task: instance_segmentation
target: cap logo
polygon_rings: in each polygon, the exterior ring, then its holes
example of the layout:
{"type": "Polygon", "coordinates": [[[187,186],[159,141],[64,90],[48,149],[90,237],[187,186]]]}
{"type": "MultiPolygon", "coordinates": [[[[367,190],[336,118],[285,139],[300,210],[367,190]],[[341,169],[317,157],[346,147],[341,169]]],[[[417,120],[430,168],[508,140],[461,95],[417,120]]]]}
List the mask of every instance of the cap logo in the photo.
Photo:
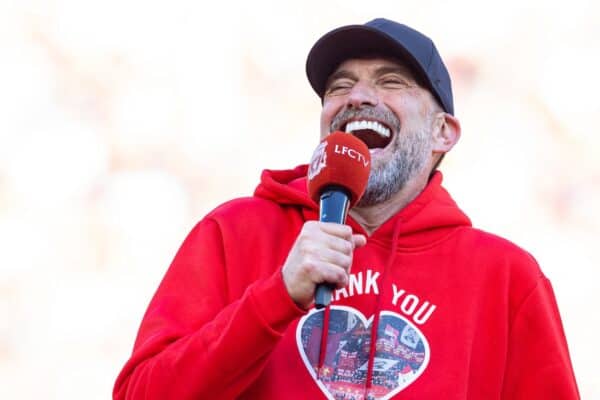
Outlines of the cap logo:
{"type": "Polygon", "coordinates": [[[314,179],[321,171],[326,165],[326,161],[327,157],[325,150],[327,146],[327,141],[323,141],[318,145],[313,154],[310,163],[307,175],[309,180],[314,179]]]}

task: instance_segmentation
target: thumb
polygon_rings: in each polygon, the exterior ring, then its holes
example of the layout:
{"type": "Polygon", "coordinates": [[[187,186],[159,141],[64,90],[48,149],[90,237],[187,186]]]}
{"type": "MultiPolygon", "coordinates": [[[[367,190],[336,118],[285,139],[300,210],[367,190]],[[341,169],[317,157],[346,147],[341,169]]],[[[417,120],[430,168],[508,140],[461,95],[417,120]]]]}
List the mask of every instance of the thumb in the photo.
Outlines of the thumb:
{"type": "Polygon", "coordinates": [[[367,240],[365,236],[361,234],[354,234],[353,233],[352,238],[353,247],[356,248],[364,246],[366,244],[367,240]]]}

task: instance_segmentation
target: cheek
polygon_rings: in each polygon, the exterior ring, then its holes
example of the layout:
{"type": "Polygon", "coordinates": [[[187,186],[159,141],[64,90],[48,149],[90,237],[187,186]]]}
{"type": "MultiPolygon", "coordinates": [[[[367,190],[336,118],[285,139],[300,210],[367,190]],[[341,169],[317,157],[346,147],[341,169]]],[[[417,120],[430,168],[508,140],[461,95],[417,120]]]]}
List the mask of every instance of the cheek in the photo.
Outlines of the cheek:
{"type": "Polygon", "coordinates": [[[386,104],[387,107],[398,115],[402,115],[420,117],[426,116],[428,111],[428,104],[422,100],[422,94],[419,89],[406,89],[401,93],[385,93],[382,97],[382,102],[386,104]]]}
{"type": "Polygon", "coordinates": [[[320,122],[321,139],[327,136],[330,132],[330,127],[333,119],[341,109],[340,105],[335,102],[330,100],[326,100],[323,105],[323,107],[321,111],[320,122]]]}

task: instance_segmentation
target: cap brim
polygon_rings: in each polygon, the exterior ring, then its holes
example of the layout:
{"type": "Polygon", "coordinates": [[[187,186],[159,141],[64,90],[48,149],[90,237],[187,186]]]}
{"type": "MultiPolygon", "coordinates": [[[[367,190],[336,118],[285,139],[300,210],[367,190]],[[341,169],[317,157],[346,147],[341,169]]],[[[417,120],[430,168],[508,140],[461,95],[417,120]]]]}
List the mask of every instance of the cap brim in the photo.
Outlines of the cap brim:
{"type": "Polygon", "coordinates": [[[326,34],[317,41],[310,51],[307,58],[306,71],[310,84],[317,94],[322,98],[324,94],[328,78],[343,61],[350,58],[368,55],[378,55],[397,58],[407,63],[418,79],[430,86],[432,85],[419,62],[398,42],[384,33],[368,26],[362,25],[349,25],[334,30],[326,34]]]}

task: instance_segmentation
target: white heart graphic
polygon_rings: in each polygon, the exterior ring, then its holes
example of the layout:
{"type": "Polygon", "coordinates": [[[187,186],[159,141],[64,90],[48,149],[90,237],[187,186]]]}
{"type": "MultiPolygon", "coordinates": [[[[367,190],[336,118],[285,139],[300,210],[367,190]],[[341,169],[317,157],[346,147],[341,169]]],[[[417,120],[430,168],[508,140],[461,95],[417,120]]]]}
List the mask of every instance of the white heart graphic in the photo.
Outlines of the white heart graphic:
{"type": "MultiPolygon", "coordinates": [[[[310,374],[328,399],[364,400],[370,340],[372,317],[367,320],[363,314],[352,307],[342,306],[331,306],[325,359],[320,379],[316,379],[324,311],[314,309],[300,320],[296,332],[296,338],[299,352],[310,374]]],[[[388,400],[415,381],[427,367],[430,357],[429,345],[425,337],[417,327],[401,315],[390,311],[381,311],[380,316],[373,369],[373,383],[367,399],[388,400]]]]}

